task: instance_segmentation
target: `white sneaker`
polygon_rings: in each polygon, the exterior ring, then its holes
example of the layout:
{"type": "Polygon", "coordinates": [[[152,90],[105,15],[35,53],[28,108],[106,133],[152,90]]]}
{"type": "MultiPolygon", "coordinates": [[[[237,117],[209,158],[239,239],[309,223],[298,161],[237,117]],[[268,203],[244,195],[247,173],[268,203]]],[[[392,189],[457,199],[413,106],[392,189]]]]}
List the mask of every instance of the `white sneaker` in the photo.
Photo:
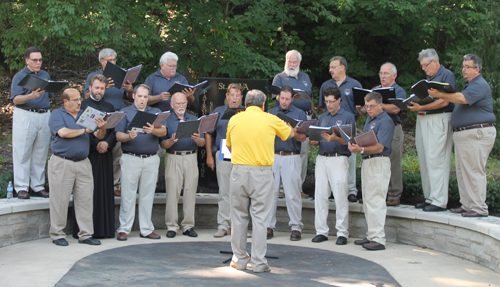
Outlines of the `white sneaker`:
{"type": "Polygon", "coordinates": [[[218,230],[214,235],[215,238],[220,238],[225,236],[229,234],[228,233],[225,229],[218,229],[218,230]]]}

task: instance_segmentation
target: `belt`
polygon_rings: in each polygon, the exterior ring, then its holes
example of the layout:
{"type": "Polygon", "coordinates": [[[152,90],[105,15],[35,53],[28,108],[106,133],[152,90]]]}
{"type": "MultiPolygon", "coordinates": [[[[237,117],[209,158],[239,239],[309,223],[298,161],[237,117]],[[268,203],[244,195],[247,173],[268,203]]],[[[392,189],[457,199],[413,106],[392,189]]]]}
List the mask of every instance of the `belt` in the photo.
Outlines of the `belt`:
{"type": "Polygon", "coordinates": [[[125,152],[125,154],[131,155],[136,157],[143,158],[148,158],[152,156],[156,155],[156,153],[154,154],[137,154],[129,152],[125,152]]]}
{"type": "Polygon", "coordinates": [[[416,114],[421,115],[429,115],[436,114],[447,113],[449,112],[437,111],[421,111],[416,114]]]}
{"type": "Polygon", "coordinates": [[[193,154],[197,152],[195,150],[191,150],[189,151],[167,151],[168,154],[180,155],[183,156],[193,154]]]}
{"type": "Polygon", "coordinates": [[[379,157],[389,157],[389,156],[377,154],[373,155],[363,155],[363,159],[367,159],[379,157]]]}
{"type": "Polygon", "coordinates": [[[294,155],[299,155],[300,153],[300,151],[294,151],[290,152],[282,151],[278,151],[280,152],[275,152],[275,154],[283,156],[294,155]]]}
{"type": "Polygon", "coordinates": [[[348,157],[348,155],[337,153],[330,153],[328,154],[321,154],[321,156],[330,157],[338,157],[343,156],[348,157]]]}
{"type": "Polygon", "coordinates": [[[231,159],[224,158],[223,161],[226,161],[231,162],[231,159]]]}
{"type": "Polygon", "coordinates": [[[63,159],[68,160],[75,162],[79,162],[85,160],[86,158],[86,157],[81,159],[77,159],[63,156],[57,153],[54,153],[54,155],[63,159]]]}
{"type": "Polygon", "coordinates": [[[394,124],[396,125],[395,126],[401,125],[401,123],[399,122],[394,124]]]}
{"type": "Polygon", "coordinates": [[[22,109],[30,112],[41,113],[39,114],[46,113],[50,110],[46,109],[27,109],[21,108],[22,109]]]}
{"type": "Polygon", "coordinates": [[[456,128],[453,129],[454,132],[457,132],[467,130],[481,128],[487,127],[491,127],[494,125],[491,123],[486,123],[484,124],[476,124],[462,127],[456,128]]]}

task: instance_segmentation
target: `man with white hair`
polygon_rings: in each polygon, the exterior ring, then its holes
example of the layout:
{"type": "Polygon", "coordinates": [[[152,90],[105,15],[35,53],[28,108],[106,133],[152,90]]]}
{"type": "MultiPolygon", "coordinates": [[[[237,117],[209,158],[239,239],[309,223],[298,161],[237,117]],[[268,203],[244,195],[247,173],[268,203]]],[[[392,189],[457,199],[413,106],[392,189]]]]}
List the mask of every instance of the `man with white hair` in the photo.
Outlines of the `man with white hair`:
{"type": "MultiPolygon", "coordinates": [[[[283,86],[287,85],[296,90],[297,89],[302,90],[308,94],[312,101],[305,101],[293,100],[293,105],[301,109],[305,112],[309,120],[311,117],[313,108],[312,95],[312,84],[308,74],[300,71],[300,64],[303,56],[296,50],[289,50],[286,55],[286,60],[284,68],[284,71],[276,75],[273,80],[272,85],[282,88],[283,86]]],[[[302,166],[301,175],[302,184],[305,180],[307,172],[307,153],[309,145],[307,140],[301,143],[301,152],[300,154],[302,166]]],[[[301,193],[302,197],[307,197],[307,194],[301,193]]],[[[295,97],[298,94],[294,94],[295,97]]]]}
{"type": "MultiPolygon", "coordinates": [[[[175,83],[188,84],[187,79],[176,71],[177,69],[178,57],[175,53],[167,52],[162,55],[159,62],[160,67],[156,72],[148,76],[145,81],[145,84],[150,87],[150,94],[148,104],[149,106],[158,108],[163,111],[173,111],[170,104],[172,95],[168,91],[175,83]]],[[[182,91],[187,96],[188,105],[195,101],[194,93],[194,89],[187,89],[187,88],[182,91]]]]}

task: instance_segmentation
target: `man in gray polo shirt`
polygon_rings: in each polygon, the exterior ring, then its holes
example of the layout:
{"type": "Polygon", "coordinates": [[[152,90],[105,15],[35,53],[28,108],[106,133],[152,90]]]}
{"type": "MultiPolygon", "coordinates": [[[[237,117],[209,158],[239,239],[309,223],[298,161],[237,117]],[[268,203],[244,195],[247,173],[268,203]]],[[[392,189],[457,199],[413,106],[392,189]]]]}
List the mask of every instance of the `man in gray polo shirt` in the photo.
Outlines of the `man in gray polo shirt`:
{"type": "Polygon", "coordinates": [[[459,188],[461,207],[453,209],[450,212],[460,213],[465,217],[483,217],[488,216],[488,207],[486,203],[486,193],[487,181],[485,167],[496,138],[496,129],[494,125],[496,118],[493,112],[493,101],[490,86],[481,75],[482,61],[479,56],[472,54],[464,55],[462,70],[463,77],[468,82],[463,91],[451,94],[442,93],[433,89],[429,90],[429,95],[452,102],[456,104],[451,117],[451,125],[454,131],[453,138],[455,149],[455,159],[458,184],[459,188]]]}
{"type": "MultiPolygon", "coordinates": [[[[444,99],[439,99],[429,104],[423,105],[412,102],[413,106],[407,107],[412,111],[417,112],[417,119],[415,137],[415,141],[421,173],[423,194],[426,199],[424,203],[415,204],[415,208],[430,212],[442,211],[446,211],[448,199],[448,190],[451,161],[452,139],[452,129],[450,125],[451,114],[455,105],[444,99]]],[[[438,55],[434,49],[424,49],[419,54],[420,65],[427,75],[427,80],[448,83],[456,90],[456,82],[453,73],[440,64],[438,55]]]]}
{"type": "MultiPolygon", "coordinates": [[[[186,78],[181,74],[176,72],[178,60],[178,56],[171,52],[165,52],[159,60],[160,67],[157,71],[146,78],[145,83],[150,89],[150,94],[148,102],[149,106],[158,108],[162,111],[173,111],[170,104],[172,95],[168,91],[175,83],[188,84],[186,78]]],[[[195,99],[194,94],[194,89],[187,88],[182,91],[187,97],[188,104],[192,103],[195,99]]]]}
{"type": "MultiPolygon", "coordinates": [[[[322,111],[324,111],[325,104],[323,95],[326,89],[330,87],[335,87],[339,89],[341,93],[342,100],[340,104],[343,110],[349,112],[356,117],[357,113],[356,107],[354,103],[352,91],[354,87],[362,88],[362,84],[346,75],[347,63],[346,59],[340,56],[333,56],[329,62],[329,71],[333,79],[324,82],[321,87],[319,97],[319,106],[322,111]]],[[[356,171],[356,154],[352,153],[349,158],[349,193],[348,198],[350,202],[357,202],[356,171]]]]}
{"type": "Polygon", "coordinates": [[[393,121],[383,109],[382,96],[376,92],[371,92],[365,96],[365,107],[369,116],[368,116],[363,129],[363,133],[373,130],[378,138],[378,143],[364,147],[349,143],[349,150],[352,152],[360,152],[363,156],[363,161],[361,174],[362,178],[363,208],[368,228],[366,238],[354,242],[355,245],[360,245],[369,250],[384,250],[386,241],[384,228],[387,209],[386,203],[387,191],[391,173],[391,165],[390,161],[391,147],[395,126],[393,121]]]}
{"type": "MultiPolygon", "coordinates": [[[[285,195],[287,209],[290,220],[289,225],[292,231],[290,236],[290,240],[297,241],[301,239],[301,233],[303,226],[301,214],[302,205],[301,194],[301,165],[300,152],[301,144],[306,138],[306,134],[296,133],[293,138],[288,139],[284,141],[280,138],[276,136],[274,148],[275,152],[274,161],[272,168],[275,180],[273,205],[267,229],[267,239],[274,237],[274,230],[276,226],[276,216],[278,196],[280,188],[280,178],[283,183],[283,188],[285,195]]],[[[292,105],[293,99],[293,88],[285,84],[281,89],[280,93],[276,99],[280,105],[267,111],[272,115],[283,114],[293,119],[305,121],[307,117],[304,111],[292,105]]]]}
{"type": "Polygon", "coordinates": [[[32,196],[41,197],[49,197],[49,193],[45,191],[45,167],[50,139],[50,131],[48,125],[50,114],[50,105],[49,98],[53,97],[53,93],[48,93],[41,89],[31,90],[25,89],[17,84],[26,76],[29,75],[46,80],[51,80],[49,75],[46,71],[41,70],[42,60],[42,53],[40,49],[36,47],[30,47],[25,52],[25,58],[26,66],[13,77],[11,88],[11,99],[15,107],[13,115],[12,134],[13,167],[14,171],[14,189],[16,190],[18,199],[30,199],[29,190],[32,189],[32,196]]]}

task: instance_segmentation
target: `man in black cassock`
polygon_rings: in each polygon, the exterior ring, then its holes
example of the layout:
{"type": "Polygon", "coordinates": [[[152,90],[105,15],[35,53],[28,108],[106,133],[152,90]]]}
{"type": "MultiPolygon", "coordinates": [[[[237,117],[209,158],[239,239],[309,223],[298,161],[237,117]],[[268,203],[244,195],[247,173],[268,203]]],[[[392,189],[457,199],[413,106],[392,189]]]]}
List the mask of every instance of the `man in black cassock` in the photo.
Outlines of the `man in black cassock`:
{"type": "MultiPolygon", "coordinates": [[[[114,195],[113,174],[113,161],[112,150],[116,143],[115,133],[113,129],[108,129],[104,138],[101,141],[92,134],[90,136],[90,152],[88,157],[91,162],[94,182],[94,194],[93,198],[94,202],[93,217],[94,231],[93,238],[113,238],[115,235],[114,195]]],[[[103,99],[103,97],[108,81],[105,76],[99,74],[91,76],[90,83],[90,97],[82,101],[81,109],[84,110],[89,106],[104,112],[115,112],[113,105],[103,99]]],[[[73,220],[73,236],[78,235],[79,229],[76,220],[73,220]]]]}

